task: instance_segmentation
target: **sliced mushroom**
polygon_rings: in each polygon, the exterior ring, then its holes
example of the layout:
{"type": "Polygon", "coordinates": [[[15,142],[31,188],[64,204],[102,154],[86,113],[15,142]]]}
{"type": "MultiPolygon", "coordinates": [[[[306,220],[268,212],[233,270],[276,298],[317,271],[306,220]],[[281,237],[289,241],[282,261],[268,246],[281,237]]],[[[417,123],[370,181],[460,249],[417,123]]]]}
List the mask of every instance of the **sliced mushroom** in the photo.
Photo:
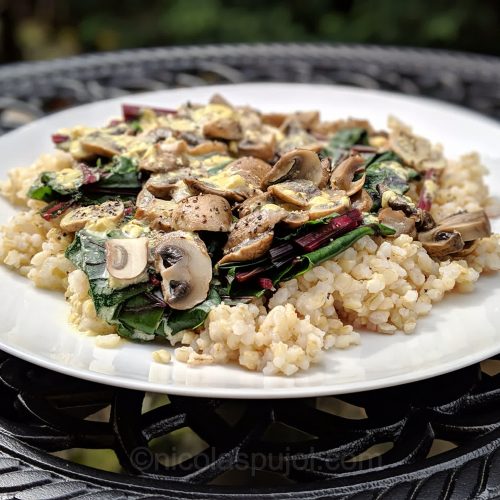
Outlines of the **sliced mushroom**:
{"type": "Polygon", "coordinates": [[[361,119],[351,118],[332,121],[321,121],[317,123],[313,130],[314,133],[321,136],[329,136],[339,131],[344,129],[355,128],[362,128],[368,131],[370,135],[373,131],[373,127],[367,120],[361,119]]]}
{"type": "Polygon", "coordinates": [[[326,184],[327,173],[318,156],[315,152],[307,149],[296,149],[285,154],[277,161],[268,174],[265,179],[265,184],[269,185],[290,180],[299,180],[299,179],[311,181],[315,186],[322,187],[326,184]]]}
{"type": "Polygon", "coordinates": [[[229,189],[212,183],[207,180],[190,178],[185,180],[187,186],[195,192],[207,194],[212,194],[223,197],[230,201],[237,202],[241,202],[251,195],[247,194],[247,190],[244,185],[244,181],[242,181],[240,186],[238,186],[238,191],[233,183],[233,189],[229,189]]]}
{"type": "Polygon", "coordinates": [[[460,233],[464,242],[467,242],[475,240],[479,238],[486,237],[491,235],[491,226],[487,214],[482,210],[472,212],[466,212],[453,215],[446,218],[440,221],[438,227],[441,230],[454,230],[460,233]]]}
{"type": "Polygon", "coordinates": [[[144,237],[138,238],[130,238],[110,239],[105,242],[106,256],[106,268],[109,274],[115,278],[123,280],[127,280],[136,278],[144,272],[147,266],[148,260],[148,238],[144,237]]]}
{"type": "Polygon", "coordinates": [[[192,175],[191,169],[184,168],[172,171],[173,172],[161,173],[153,173],[144,184],[144,188],[151,192],[155,197],[160,198],[167,199],[172,197],[172,192],[178,188],[179,188],[179,181],[181,181],[192,175]]]}
{"type": "Polygon", "coordinates": [[[152,228],[168,231],[172,229],[172,213],[176,206],[175,202],[155,198],[147,189],[143,188],[137,197],[136,204],[136,210],[135,217],[140,220],[144,220],[149,222],[152,228]]]}
{"type": "Polygon", "coordinates": [[[453,254],[454,259],[455,258],[462,258],[467,256],[471,254],[477,248],[479,240],[475,240],[473,241],[465,242],[462,250],[453,254]]]}
{"type": "Polygon", "coordinates": [[[210,139],[235,140],[240,140],[242,137],[242,130],[238,121],[233,118],[222,117],[208,122],[203,125],[202,131],[204,136],[210,139]]]}
{"type": "Polygon", "coordinates": [[[254,260],[264,255],[270,248],[272,244],[274,236],[273,230],[260,234],[253,238],[242,242],[238,245],[230,249],[226,255],[220,260],[218,264],[223,264],[229,262],[240,262],[254,260]]]}
{"type": "Polygon", "coordinates": [[[120,154],[122,149],[115,141],[112,136],[108,136],[101,133],[92,133],[81,139],[80,143],[83,149],[89,153],[110,158],[120,154]]]}
{"type": "Polygon", "coordinates": [[[314,136],[308,132],[299,119],[297,114],[288,116],[290,117],[282,124],[280,128],[286,135],[278,142],[278,152],[281,156],[295,149],[306,149],[318,152],[322,150],[324,145],[314,136]]]}
{"type": "Polygon", "coordinates": [[[246,137],[238,142],[238,154],[241,156],[252,156],[263,160],[267,162],[273,161],[275,154],[276,142],[275,135],[270,133],[258,134],[254,137],[246,137]]]}
{"type": "Polygon", "coordinates": [[[228,251],[241,244],[241,243],[254,238],[258,235],[273,229],[275,225],[287,216],[287,211],[282,208],[274,205],[272,208],[257,210],[237,221],[229,236],[227,243],[225,247],[225,251],[228,251]]]}
{"type": "Polygon", "coordinates": [[[319,123],[320,115],[318,111],[305,111],[303,112],[297,112],[293,114],[275,113],[267,113],[262,115],[262,122],[278,128],[287,126],[287,121],[293,120],[298,122],[303,129],[311,129],[319,123]]]}
{"type": "Polygon", "coordinates": [[[191,146],[189,146],[187,150],[188,154],[195,156],[207,155],[209,154],[216,153],[227,154],[227,145],[221,142],[217,141],[205,141],[198,144],[191,146]]]}
{"type": "Polygon", "coordinates": [[[240,218],[244,217],[268,204],[275,204],[276,200],[270,193],[266,192],[264,193],[260,193],[248,198],[244,201],[237,207],[238,213],[240,218]]]}
{"type": "Polygon", "coordinates": [[[481,210],[476,212],[466,213],[466,212],[450,216],[444,219],[435,227],[429,231],[419,233],[418,238],[430,254],[437,257],[441,257],[462,251],[467,243],[483,237],[491,236],[491,228],[489,220],[485,212],[481,210]]]}
{"type": "Polygon", "coordinates": [[[289,181],[271,185],[267,191],[277,198],[285,202],[290,203],[302,208],[308,208],[310,199],[321,195],[321,191],[312,181],[304,180],[298,180],[294,181],[289,181]]]}
{"type": "Polygon", "coordinates": [[[186,167],[190,164],[184,154],[176,154],[176,153],[163,149],[160,144],[155,144],[149,152],[139,161],[139,169],[147,172],[156,173],[164,173],[179,169],[186,167]]]}
{"type": "Polygon", "coordinates": [[[353,180],[356,173],[362,168],[366,161],[361,155],[354,155],[348,157],[335,168],[330,178],[330,184],[333,189],[344,190],[348,196],[353,195],[363,188],[365,177],[364,173],[357,181],[353,180]]]}
{"type": "Polygon", "coordinates": [[[176,183],[175,187],[171,190],[170,195],[170,199],[177,203],[195,194],[187,185],[184,181],[185,180],[181,180],[176,183]]]}
{"type": "Polygon", "coordinates": [[[232,172],[239,174],[248,181],[249,184],[259,189],[263,187],[264,180],[268,174],[271,168],[268,163],[258,158],[245,156],[238,159],[228,165],[227,164],[227,169],[232,172]]]}
{"type": "Polygon", "coordinates": [[[174,229],[182,229],[188,231],[203,231],[228,232],[232,221],[231,206],[225,198],[210,194],[194,196],[180,201],[172,213],[172,220],[174,229]]]}
{"type": "Polygon", "coordinates": [[[165,302],[173,309],[182,310],[190,309],[206,299],[212,277],[212,263],[204,243],[197,235],[183,231],[174,231],[163,236],[155,250],[155,265],[162,278],[162,290],[165,302]]]}
{"type": "Polygon", "coordinates": [[[226,107],[231,108],[233,107],[230,102],[221,95],[217,93],[213,95],[212,96],[209,101],[210,104],[214,104],[226,106],[226,107]]]}
{"type": "Polygon", "coordinates": [[[461,251],[464,247],[464,242],[460,235],[460,233],[452,231],[448,232],[444,231],[431,231],[424,233],[420,233],[418,238],[431,257],[441,258],[461,251]]]}
{"type": "Polygon", "coordinates": [[[431,144],[427,139],[414,135],[404,130],[397,130],[399,131],[390,134],[390,144],[391,148],[396,154],[402,158],[405,163],[419,169],[423,161],[431,157],[431,144]]]}
{"type": "Polygon", "coordinates": [[[352,208],[356,208],[362,212],[369,212],[373,205],[373,200],[369,194],[365,189],[362,189],[351,197],[352,208]]]}
{"type": "Polygon", "coordinates": [[[406,234],[415,237],[416,235],[415,220],[412,218],[406,217],[402,211],[392,209],[388,207],[381,210],[378,214],[379,221],[383,224],[392,228],[397,232],[392,236],[395,237],[399,236],[402,234],[406,234]]]}
{"type": "Polygon", "coordinates": [[[238,207],[238,211],[240,218],[242,218],[259,209],[268,210],[277,210],[281,208],[285,209],[288,212],[286,217],[281,221],[291,228],[295,228],[299,227],[309,220],[309,214],[307,211],[297,210],[296,206],[287,204],[271,195],[272,194],[267,192],[255,196],[246,200],[238,207]]]}
{"type": "Polygon", "coordinates": [[[288,215],[281,221],[285,224],[292,229],[297,228],[301,226],[306,223],[310,219],[308,211],[293,211],[288,213],[288,215]]]}
{"type": "Polygon", "coordinates": [[[238,221],[229,235],[229,237],[224,249],[224,256],[219,263],[251,260],[262,256],[270,247],[272,243],[274,234],[273,229],[276,224],[286,218],[288,214],[286,210],[275,205],[270,206],[266,209],[256,210],[238,221]]]}
{"type": "MultiPolygon", "coordinates": [[[[164,141],[172,136],[172,132],[169,128],[163,127],[157,127],[152,129],[151,129],[144,133],[139,134],[138,138],[139,137],[148,143],[154,144],[159,142],[164,141]]],[[[176,144],[176,149],[181,148],[186,149],[186,144],[182,145],[176,144]]],[[[183,141],[174,141],[177,142],[185,142],[183,141]]]]}
{"type": "Polygon", "coordinates": [[[89,223],[92,223],[104,218],[112,224],[118,223],[122,218],[124,214],[124,206],[122,202],[118,200],[110,200],[98,205],[83,206],[70,211],[64,215],[60,222],[60,227],[63,231],[74,232],[78,231],[83,228],[89,223]]]}
{"type": "Polygon", "coordinates": [[[231,201],[235,201],[240,202],[256,194],[262,185],[262,179],[269,169],[269,165],[261,160],[254,158],[245,157],[234,161],[212,176],[199,178],[190,178],[185,180],[186,184],[195,191],[203,193],[221,196],[231,201]]]}
{"type": "Polygon", "coordinates": [[[262,116],[262,122],[265,124],[270,125],[277,128],[281,127],[286,120],[287,120],[290,115],[283,113],[264,113],[262,116]]]}
{"type": "Polygon", "coordinates": [[[309,200],[308,211],[309,219],[312,220],[321,218],[334,213],[345,213],[351,206],[350,198],[346,195],[345,191],[323,191],[320,195],[314,197],[309,200]]]}

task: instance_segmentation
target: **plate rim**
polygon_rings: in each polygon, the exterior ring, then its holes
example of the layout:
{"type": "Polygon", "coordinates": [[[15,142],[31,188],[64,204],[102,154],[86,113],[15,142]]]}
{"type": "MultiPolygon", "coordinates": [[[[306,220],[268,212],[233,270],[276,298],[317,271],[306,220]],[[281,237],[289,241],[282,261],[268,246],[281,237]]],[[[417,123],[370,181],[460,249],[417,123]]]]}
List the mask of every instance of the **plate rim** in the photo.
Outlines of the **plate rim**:
{"type": "MultiPolygon", "coordinates": [[[[243,399],[289,399],[344,394],[374,390],[412,383],[453,372],[482,361],[500,352],[500,344],[489,346],[466,356],[418,369],[417,374],[409,369],[403,374],[390,375],[373,379],[316,386],[313,382],[309,385],[288,387],[259,387],[253,388],[245,386],[233,387],[184,385],[171,382],[165,384],[91,371],[87,368],[76,368],[37,355],[6,343],[0,337],[0,349],[9,354],[44,368],[77,378],[107,385],[135,390],[193,397],[243,399]]],[[[500,123],[490,117],[465,107],[437,99],[377,89],[367,89],[345,85],[336,85],[305,83],[267,82],[224,84],[175,89],[163,89],[126,95],[84,104],[57,112],[33,121],[0,137],[0,150],[5,140],[13,140],[34,128],[43,127],[56,117],[63,118],[78,109],[83,111],[104,105],[118,104],[127,101],[154,99],[156,95],[179,91],[184,92],[200,89],[223,92],[225,88],[235,87],[252,89],[258,87],[321,88],[329,91],[336,90],[404,99],[410,102],[430,105],[435,104],[450,111],[458,112],[466,117],[478,119],[500,130],[500,123]]],[[[202,366],[189,368],[203,371],[202,366]]],[[[276,375],[267,376],[262,373],[262,377],[276,377],[276,375]]],[[[0,174],[5,178],[6,170],[0,174]]],[[[76,330],[72,334],[81,335],[76,330]]],[[[404,335],[401,331],[397,335],[404,335]]]]}

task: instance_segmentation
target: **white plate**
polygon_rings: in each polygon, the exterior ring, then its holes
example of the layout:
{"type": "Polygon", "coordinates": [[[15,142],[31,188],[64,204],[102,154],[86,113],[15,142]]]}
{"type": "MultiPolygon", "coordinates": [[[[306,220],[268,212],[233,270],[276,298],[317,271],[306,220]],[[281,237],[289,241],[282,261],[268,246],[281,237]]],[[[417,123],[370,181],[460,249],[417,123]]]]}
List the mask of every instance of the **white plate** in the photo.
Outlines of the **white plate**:
{"type": "MultiPolygon", "coordinates": [[[[126,343],[115,350],[96,347],[93,339],[73,331],[66,321],[68,307],[61,294],[38,290],[27,280],[0,266],[0,348],[21,358],[56,371],[106,384],[149,391],[195,396],[239,398],[276,398],[303,397],[360,391],[410,382],[458,369],[500,352],[500,281],[496,275],[481,277],[475,292],[465,295],[453,294],[434,307],[430,315],[419,322],[415,333],[389,335],[362,333],[362,346],[327,352],[320,363],[310,370],[290,377],[266,376],[233,366],[213,366],[191,367],[175,362],[163,365],[151,362],[151,353],[158,348],[154,343],[144,344],[126,343]]],[[[349,116],[369,118],[376,127],[385,127],[388,114],[394,114],[414,127],[416,132],[443,144],[447,155],[453,158],[471,150],[478,150],[491,171],[489,182],[494,193],[500,193],[500,163],[497,158],[500,135],[500,125],[477,114],[440,102],[389,93],[322,85],[268,84],[239,85],[170,90],[125,97],[74,108],[40,120],[0,138],[1,176],[11,167],[30,164],[40,153],[52,151],[49,135],[59,128],[78,124],[99,125],[120,114],[120,104],[124,102],[173,107],[186,101],[204,102],[217,91],[236,104],[249,104],[265,110],[280,111],[320,109],[325,120],[349,116]]],[[[8,203],[1,199],[0,223],[4,222],[15,212],[8,203]]],[[[498,232],[500,225],[496,221],[494,227],[498,232]]]]}

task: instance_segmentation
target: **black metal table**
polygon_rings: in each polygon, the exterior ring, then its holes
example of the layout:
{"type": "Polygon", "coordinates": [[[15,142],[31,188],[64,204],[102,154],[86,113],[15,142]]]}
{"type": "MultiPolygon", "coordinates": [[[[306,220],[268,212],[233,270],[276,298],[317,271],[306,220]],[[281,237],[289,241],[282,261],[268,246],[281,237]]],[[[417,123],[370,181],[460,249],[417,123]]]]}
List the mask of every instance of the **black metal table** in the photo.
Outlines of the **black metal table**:
{"type": "MultiPolygon", "coordinates": [[[[0,498],[33,499],[240,498],[333,499],[455,499],[500,497],[500,374],[500,357],[433,379],[404,386],[330,398],[271,401],[230,401],[173,396],[143,410],[144,393],[114,388],[59,375],[0,352],[0,498]],[[76,448],[113,449],[122,467],[121,475],[83,467],[49,453],[76,448]],[[185,455],[168,445],[168,437],[186,426],[199,437],[197,451],[185,455]],[[156,453],[166,435],[165,453],[156,453]]],[[[500,59],[433,51],[357,46],[281,45],[236,45],[140,50],[80,57],[56,61],[13,65],[0,67],[0,127],[3,132],[52,111],[125,93],[170,87],[251,81],[338,83],[425,95],[458,103],[498,118],[500,114],[500,59]]]]}

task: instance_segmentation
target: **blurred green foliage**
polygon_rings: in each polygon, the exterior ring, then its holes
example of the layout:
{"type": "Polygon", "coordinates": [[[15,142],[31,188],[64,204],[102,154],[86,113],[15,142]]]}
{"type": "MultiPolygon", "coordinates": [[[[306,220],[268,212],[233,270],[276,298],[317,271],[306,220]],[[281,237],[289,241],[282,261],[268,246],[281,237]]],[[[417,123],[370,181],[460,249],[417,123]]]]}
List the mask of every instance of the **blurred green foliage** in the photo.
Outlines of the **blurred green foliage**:
{"type": "Polygon", "coordinates": [[[5,61],[46,58],[93,51],[178,44],[287,41],[372,43],[438,47],[496,54],[500,53],[497,32],[500,25],[500,2],[495,0],[201,0],[0,0],[0,35],[2,40],[0,57],[5,61]]]}

